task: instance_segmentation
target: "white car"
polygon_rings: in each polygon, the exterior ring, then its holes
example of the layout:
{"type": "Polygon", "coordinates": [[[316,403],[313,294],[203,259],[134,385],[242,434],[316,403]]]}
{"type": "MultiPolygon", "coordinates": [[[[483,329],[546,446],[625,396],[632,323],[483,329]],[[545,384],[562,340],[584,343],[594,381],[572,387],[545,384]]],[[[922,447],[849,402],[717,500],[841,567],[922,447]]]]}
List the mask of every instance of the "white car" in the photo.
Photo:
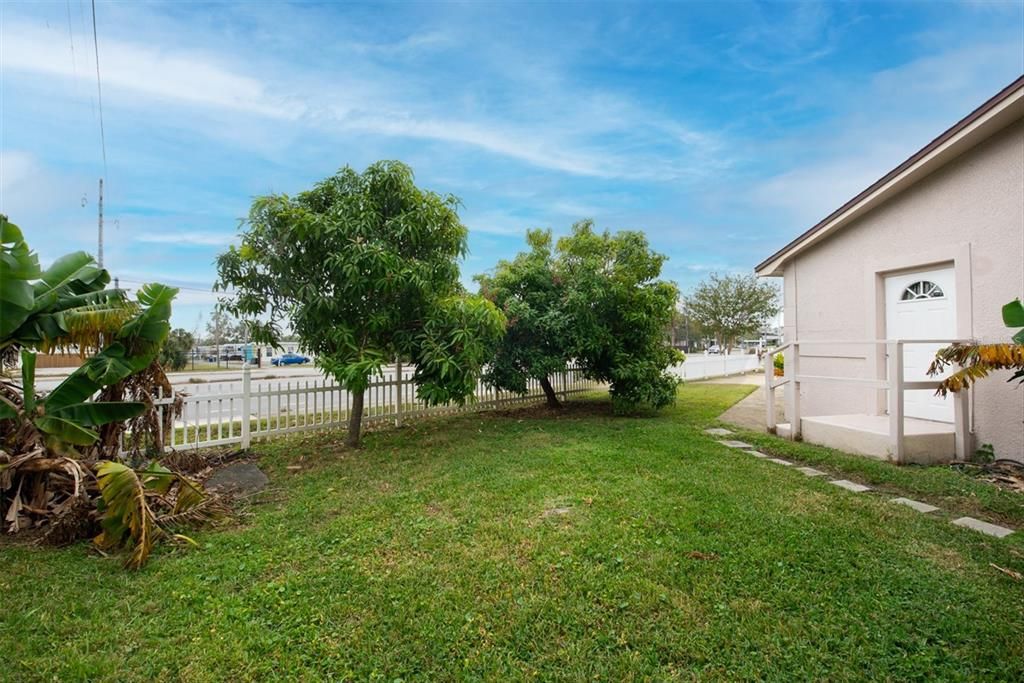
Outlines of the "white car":
{"type": "Polygon", "coordinates": [[[707,348],[707,353],[714,355],[722,353],[722,349],[718,344],[714,344],[707,348]]]}

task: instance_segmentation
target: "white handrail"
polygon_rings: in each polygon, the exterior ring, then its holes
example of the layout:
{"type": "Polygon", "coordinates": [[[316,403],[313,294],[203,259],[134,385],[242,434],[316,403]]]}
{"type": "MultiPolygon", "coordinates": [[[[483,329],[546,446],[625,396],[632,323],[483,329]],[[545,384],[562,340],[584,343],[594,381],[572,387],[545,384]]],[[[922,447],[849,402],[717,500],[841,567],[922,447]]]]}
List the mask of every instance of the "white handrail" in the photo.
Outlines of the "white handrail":
{"type": "MultiPolygon", "coordinates": [[[[804,382],[841,383],[854,384],[889,392],[890,449],[893,458],[898,464],[904,461],[904,391],[938,389],[941,381],[906,381],[903,376],[904,345],[974,343],[971,339],[939,339],[829,340],[791,340],[766,353],[764,359],[766,403],[766,426],[773,434],[776,428],[774,388],[789,384],[787,395],[787,416],[790,422],[790,438],[795,440],[801,437],[800,400],[800,384],[804,382]],[[885,376],[876,378],[827,376],[801,374],[799,367],[801,345],[856,345],[886,346],[885,376]],[[787,351],[783,377],[778,380],[774,375],[774,355],[787,351]]],[[[954,393],[956,455],[958,459],[966,459],[969,449],[969,436],[967,432],[967,396],[962,392],[954,393]]],[[[838,357],[817,352],[815,357],[838,357]]]]}

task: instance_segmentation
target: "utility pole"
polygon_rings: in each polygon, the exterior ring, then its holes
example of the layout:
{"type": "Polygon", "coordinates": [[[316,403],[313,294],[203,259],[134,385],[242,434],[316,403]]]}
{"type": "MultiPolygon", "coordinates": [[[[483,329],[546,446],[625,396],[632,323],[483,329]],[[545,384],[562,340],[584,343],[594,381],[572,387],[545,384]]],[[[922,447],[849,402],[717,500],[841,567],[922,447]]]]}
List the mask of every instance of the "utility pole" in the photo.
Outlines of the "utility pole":
{"type": "Polygon", "coordinates": [[[101,269],[104,263],[103,246],[103,179],[99,178],[99,185],[98,210],[98,264],[101,269]]]}

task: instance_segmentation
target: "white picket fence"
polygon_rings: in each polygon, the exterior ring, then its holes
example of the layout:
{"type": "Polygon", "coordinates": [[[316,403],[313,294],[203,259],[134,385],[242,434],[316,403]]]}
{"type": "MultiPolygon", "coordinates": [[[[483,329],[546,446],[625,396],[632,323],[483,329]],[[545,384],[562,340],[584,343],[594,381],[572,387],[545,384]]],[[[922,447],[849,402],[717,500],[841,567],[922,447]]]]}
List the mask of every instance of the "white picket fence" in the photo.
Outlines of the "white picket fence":
{"type": "Polygon", "coordinates": [[[728,376],[757,371],[761,368],[756,354],[712,355],[701,355],[693,354],[686,357],[684,363],[672,367],[670,371],[678,377],[688,381],[728,376]]]}
{"type": "MultiPolygon", "coordinates": [[[[201,384],[196,385],[195,392],[184,397],[182,413],[161,437],[165,448],[190,449],[237,444],[246,449],[253,440],[280,434],[327,428],[345,428],[351,407],[351,394],[331,379],[303,381],[254,382],[246,366],[241,382],[214,393],[204,393],[201,384]]],[[[479,381],[475,394],[463,405],[428,406],[416,396],[416,388],[412,381],[413,369],[397,367],[372,381],[364,395],[364,425],[382,422],[392,422],[399,427],[406,418],[446,415],[486,410],[537,402],[545,398],[539,382],[530,379],[527,394],[521,395],[497,390],[479,381]]],[[[595,389],[599,384],[584,377],[580,369],[574,366],[552,378],[552,384],[560,398],[595,389]]],[[[154,402],[162,425],[164,413],[176,399],[160,395],[154,402]]]]}

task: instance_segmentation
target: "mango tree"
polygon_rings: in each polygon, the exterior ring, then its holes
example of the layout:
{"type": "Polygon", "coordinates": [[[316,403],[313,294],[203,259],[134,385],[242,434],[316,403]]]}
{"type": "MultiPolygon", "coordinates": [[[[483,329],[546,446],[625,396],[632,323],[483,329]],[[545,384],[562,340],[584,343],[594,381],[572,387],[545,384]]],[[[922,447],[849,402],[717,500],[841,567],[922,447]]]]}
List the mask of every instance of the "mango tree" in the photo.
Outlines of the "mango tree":
{"type": "Polygon", "coordinates": [[[508,318],[507,329],[483,377],[489,384],[510,392],[526,394],[529,379],[536,379],[544,391],[548,407],[557,408],[561,406],[550,378],[564,369],[572,358],[563,281],[555,272],[553,241],[550,230],[529,230],[526,239],[531,250],[519,253],[512,261],[500,260],[493,272],[476,276],[481,296],[495,303],[508,318]]]}
{"type": "Polygon", "coordinates": [[[575,359],[587,377],[608,383],[616,410],[623,411],[642,406],[660,408],[674,401],[677,380],[666,370],[684,357],[666,343],[666,331],[672,321],[678,291],[673,283],[659,279],[665,257],[653,252],[641,232],[595,233],[591,220],[575,223],[571,234],[553,245],[550,231],[528,231],[526,240],[531,248],[511,261],[500,261],[492,274],[477,276],[481,294],[495,302],[509,318],[507,331],[484,378],[496,387],[524,394],[530,377],[539,381],[552,408],[559,405],[549,378],[575,359]]]}
{"type": "Polygon", "coordinates": [[[277,345],[286,325],[315,358],[317,365],[349,391],[352,398],[346,441],[349,446],[359,446],[365,391],[372,377],[397,358],[415,364],[414,380],[419,397],[430,404],[465,401],[472,393],[477,379],[504,327],[504,318],[489,301],[465,293],[459,282],[458,260],[466,253],[467,230],[457,216],[458,199],[417,188],[411,168],[399,162],[377,162],[361,173],[347,167],[294,197],[282,194],[259,197],[253,203],[238,246],[218,256],[218,289],[231,292],[220,300],[222,309],[244,320],[255,342],[277,345]]]}

